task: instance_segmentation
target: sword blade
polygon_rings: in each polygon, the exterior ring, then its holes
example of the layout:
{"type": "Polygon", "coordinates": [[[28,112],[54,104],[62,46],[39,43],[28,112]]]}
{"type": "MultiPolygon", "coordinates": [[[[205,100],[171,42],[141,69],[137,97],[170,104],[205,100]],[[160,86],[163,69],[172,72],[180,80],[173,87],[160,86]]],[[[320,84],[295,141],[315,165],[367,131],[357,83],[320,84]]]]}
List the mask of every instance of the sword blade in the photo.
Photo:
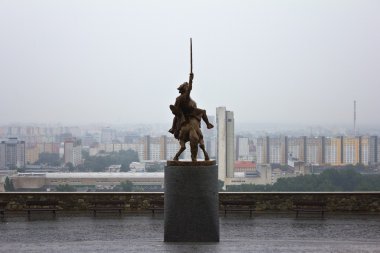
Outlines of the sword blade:
{"type": "Polygon", "coordinates": [[[190,64],[191,70],[190,68],[190,73],[194,73],[192,72],[193,68],[193,64],[192,51],[192,38],[190,38],[190,64]]]}

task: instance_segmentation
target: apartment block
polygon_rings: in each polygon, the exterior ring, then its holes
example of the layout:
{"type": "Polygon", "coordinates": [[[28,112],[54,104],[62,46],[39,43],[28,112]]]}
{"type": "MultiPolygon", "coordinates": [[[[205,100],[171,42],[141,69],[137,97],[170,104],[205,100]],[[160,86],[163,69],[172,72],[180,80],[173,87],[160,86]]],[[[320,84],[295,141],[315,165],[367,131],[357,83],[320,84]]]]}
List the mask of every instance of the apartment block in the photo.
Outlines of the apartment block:
{"type": "Polygon", "coordinates": [[[287,164],[288,151],[287,150],[287,137],[270,137],[269,140],[269,163],[274,164],[287,164]]]}
{"type": "Polygon", "coordinates": [[[258,137],[257,140],[256,148],[257,162],[259,164],[269,164],[269,137],[258,137]]]}
{"type": "Polygon", "coordinates": [[[343,137],[326,137],[325,139],[324,152],[324,159],[325,159],[324,163],[328,165],[337,166],[342,165],[343,155],[342,151],[343,147],[343,137]]]}
{"type": "Polygon", "coordinates": [[[292,157],[300,161],[305,161],[306,145],[306,137],[302,136],[304,137],[288,137],[287,143],[288,145],[288,156],[292,157]]]}
{"type": "Polygon", "coordinates": [[[236,152],[235,160],[244,161],[250,160],[250,152],[249,139],[248,137],[238,136],[236,138],[236,143],[235,154],[236,152]]]}
{"type": "Polygon", "coordinates": [[[26,149],[25,150],[25,155],[26,163],[29,164],[33,164],[39,160],[40,149],[39,149],[38,145],[34,144],[30,144],[32,145],[27,145],[26,149]]]}
{"type": "Polygon", "coordinates": [[[5,169],[3,170],[18,168],[25,166],[25,143],[24,141],[20,141],[16,138],[10,138],[6,141],[1,141],[0,144],[0,169],[5,169]]]}
{"type": "Polygon", "coordinates": [[[344,137],[343,140],[343,164],[355,164],[353,165],[360,163],[360,137],[344,137]]]}
{"type": "Polygon", "coordinates": [[[64,162],[65,164],[70,163],[74,166],[76,166],[80,164],[82,164],[82,150],[81,141],[76,139],[71,139],[73,140],[65,141],[64,144],[64,162]]]}
{"type": "Polygon", "coordinates": [[[377,149],[376,145],[377,141],[377,136],[361,136],[360,139],[360,163],[364,165],[368,165],[375,164],[377,161],[377,149]]]}
{"type": "Polygon", "coordinates": [[[324,164],[324,158],[323,149],[324,141],[324,137],[309,137],[307,138],[306,139],[306,157],[305,161],[307,164],[320,165],[324,164]]]}

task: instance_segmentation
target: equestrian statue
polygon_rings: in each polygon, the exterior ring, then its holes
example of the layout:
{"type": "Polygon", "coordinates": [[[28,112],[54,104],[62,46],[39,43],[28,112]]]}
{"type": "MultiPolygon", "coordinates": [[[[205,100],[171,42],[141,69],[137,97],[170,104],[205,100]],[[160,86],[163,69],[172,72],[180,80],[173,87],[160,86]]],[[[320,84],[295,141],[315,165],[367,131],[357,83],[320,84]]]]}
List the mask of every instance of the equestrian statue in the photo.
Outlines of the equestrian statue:
{"type": "Polygon", "coordinates": [[[180,94],[176,99],[174,105],[170,105],[170,109],[174,115],[172,126],[172,128],[168,131],[173,134],[175,138],[179,140],[180,148],[173,159],[174,160],[178,161],[181,154],[186,148],[185,143],[190,141],[191,153],[191,158],[193,162],[197,161],[198,145],[204,153],[204,157],[206,161],[210,160],[205,148],[203,136],[201,129],[201,119],[205,122],[208,129],[210,129],[214,127],[209,121],[205,110],[198,108],[195,101],[190,96],[191,93],[194,75],[192,71],[192,40],[190,38],[190,72],[189,81],[182,84],[177,88],[180,94]]]}

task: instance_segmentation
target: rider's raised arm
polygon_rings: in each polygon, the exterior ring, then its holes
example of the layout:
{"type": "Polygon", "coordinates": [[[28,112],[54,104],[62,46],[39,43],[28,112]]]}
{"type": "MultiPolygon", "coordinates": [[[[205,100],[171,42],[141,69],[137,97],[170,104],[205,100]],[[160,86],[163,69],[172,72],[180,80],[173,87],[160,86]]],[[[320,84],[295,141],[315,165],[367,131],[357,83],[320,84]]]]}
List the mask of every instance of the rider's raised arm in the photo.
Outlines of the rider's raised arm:
{"type": "Polygon", "coordinates": [[[189,90],[188,88],[189,92],[192,90],[192,86],[194,75],[193,73],[190,73],[189,80],[189,90]]]}

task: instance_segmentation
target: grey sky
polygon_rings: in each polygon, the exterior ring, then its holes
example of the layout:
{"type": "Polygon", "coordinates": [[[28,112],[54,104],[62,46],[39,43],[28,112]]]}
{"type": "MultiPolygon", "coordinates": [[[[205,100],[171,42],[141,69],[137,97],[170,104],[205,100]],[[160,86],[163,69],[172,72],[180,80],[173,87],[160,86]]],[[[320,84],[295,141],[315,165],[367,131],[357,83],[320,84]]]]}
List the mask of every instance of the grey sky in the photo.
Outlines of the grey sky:
{"type": "Polygon", "coordinates": [[[189,37],[193,38],[194,71],[195,77],[192,96],[199,106],[214,115],[216,106],[224,106],[235,112],[235,122],[254,122],[317,124],[348,124],[352,122],[353,100],[358,101],[358,121],[362,124],[380,124],[379,110],[380,106],[380,1],[359,0],[277,1],[120,1],[33,1],[1,0],[0,5],[0,124],[13,122],[72,123],[78,124],[99,122],[118,123],[170,123],[172,118],[168,105],[176,100],[178,85],[188,79],[189,69],[189,37]]]}

